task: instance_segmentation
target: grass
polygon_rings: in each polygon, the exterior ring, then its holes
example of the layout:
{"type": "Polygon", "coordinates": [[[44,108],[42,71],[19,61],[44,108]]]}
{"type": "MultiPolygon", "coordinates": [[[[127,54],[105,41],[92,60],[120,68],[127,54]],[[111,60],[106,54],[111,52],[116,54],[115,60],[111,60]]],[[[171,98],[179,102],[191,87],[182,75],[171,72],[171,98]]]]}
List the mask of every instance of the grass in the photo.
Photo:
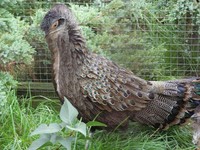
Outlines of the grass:
{"type": "Polygon", "coordinates": [[[59,121],[58,113],[59,112],[54,109],[53,105],[57,105],[55,102],[51,101],[46,102],[42,102],[35,108],[32,107],[32,100],[30,99],[22,99],[18,100],[16,96],[15,91],[10,91],[7,98],[8,102],[3,111],[3,113],[0,117],[0,145],[1,149],[6,150],[11,150],[9,149],[18,150],[22,150],[27,149],[27,148],[31,143],[34,140],[31,136],[30,138],[30,134],[39,124],[43,123],[47,123],[59,121]]]}
{"type": "MultiPolygon", "coordinates": [[[[47,123],[60,122],[59,117],[59,111],[55,108],[59,106],[60,104],[54,101],[48,99],[41,102],[35,107],[32,106],[32,99],[25,99],[27,98],[19,99],[16,96],[15,91],[10,91],[7,97],[8,102],[4,108],[3,113],[0,117],[0,144],[1,150],[24,150],[28,148],[28,147],[37,136],[30,137],[30,133],[38,126],[42,123],[47,123]]],[[[179,127],[173,127],[166,131],[158,132],[153,128],[142,125],[135,123],[131,123],[129,127],[126,132],[122,131],[111,132],[101,131],[96,131],[91,141],[91,144],[89,150],[153,150],[191,150],[195,149],[195,148],[191,141],[192,139],[191,130],[189,126],[179,127]]],[[[85,144],[85,140],[80,135],[76,145],[76,149],[79,150],[84,149],[85,144]]],[[[58,144],[54,146],[48,146],[48,149],[56,149],[63,150],[58,144]]],[[[47,147],[45,147],[41,149],[47,149],[47,147]]]]}

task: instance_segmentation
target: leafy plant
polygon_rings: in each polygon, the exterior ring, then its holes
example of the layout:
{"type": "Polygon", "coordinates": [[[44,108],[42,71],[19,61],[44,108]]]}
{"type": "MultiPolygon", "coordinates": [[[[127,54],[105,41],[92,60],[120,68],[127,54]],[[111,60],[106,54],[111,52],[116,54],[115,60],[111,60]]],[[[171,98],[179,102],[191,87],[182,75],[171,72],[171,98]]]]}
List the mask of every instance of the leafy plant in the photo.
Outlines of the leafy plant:
{"type": "Polygon", "coordinates": [[[104,6],[100,8],[96,7],[83,6],[79,6],[71,4],[71,8],[76,15],[79,21],[83,31],[84,36],[86,37],[87,45],[91,51],[105,55],[116,62],[130,69],[138,75],[142,75],[151,79],[159,79],[155,76],[159,69],[159,74],[164,73],[165,66],[157,65],[159,60],[162,60],[163,65],[165,61],[163,58],[165,54],[166,49],[164,44],[160,42],[156,45],[150,44],[152,43],[151,36],[153,36],[147,33],[149,32],[138,34],[136,28],[144,29],[152,29],[148,20],[146,20],[150,17],[155,18],[153,13],[149,13],[148,9],[151,5],[143,0],[139,2],[137,1],[132,1],[114,0],[104,6]],[[149,76],[148,76],[147,69],[145,73],[141,68],[151,68],[150,72],[154,72],[149,76]],[[147,55],[148,55],[148,58],[140,59],[147,55]],[[161,54],[157,55],[158,51],[161,54]]]}
{"type": "MultiPolygon", "coordinates": [[[[198,27],[199,17],[199,4],[195,6],[195,2],[183,0],[176,1],[172,0],[168,1],[157,0],[155,3],[150,0],[135,1],[129,0],[119,0],[107,1],[99,0],[93,3],[82,5],[82,3],[78,5],[74,3],[70,3],[70,7],[78,20],[87,43],[87,47],[92,51],[108,57],[133,71],[137,75],[144,77],[149,80],[156,80],[160,79],[173,78],[179,76],[190,75],[187,71],[183,72],[183,71],[178,72],[177,70],[191,70],[191,65],[181,65],[184,63],[191,64],[198,63],[198,58],[195,52],[187,52],[194,50],[195,46],[189,45],[185,46],[185,40],[181,37],[185,37],[185,28],[183,25],[179,26],[178,23],[182,23],[188,13],[194,17],[195,26],[198,27]],[[162,65],[155,65],[159,62],[162,65]],[[144,59],[139,59],[145,55],[144,59]],[[149,63],[150,58],[153,63],[149,63]],[[158,57],[156,53],[160,53],[158,57]],[[140,63],[143,65],[136,65],[140,63]],[[122,59],[119,58],[123,55],[122,59]],[[138,59],[137,56],[141,56],[138,59]]],[[[23,12],[26,14],[26,18],[20,18],[29,24],[28,29],[23,39],[34,48],[37,54],[35,54],[31,72],[35,76],[28,76],[34,81],[48,81],[42,79],[51,79],[51,56],[44,39],[44,35],[39,28],[41,20],[46,12],[52,5],[52,3],[33,2],[33,0],[28,1],[34,3],[29,6],[29,11],[23,12]]],[[[190,33],[194,36],[192,29],[192,23],[189,23],[186,33],[190,33]]],[[[24,1],[19,4],[22,9],[27,9],[27,5],[24,1]]],[[[188,38],[191,44],[197,40],[193,38],[188,38]]],[[[198,66],[194,66],[193,70],[198,69],[198,66]]],[[[18,15],[22,16],[21,11],[18,15]]],[[[24,75],[20,74],[23,79],[24,75]]],[[[24,72],[23,70],[18,73],[24,72]]],[[[16,16],[18,14],[14,12],[16,16]]],[[[196,46],[196,52],[198,47],[196,46]]]]}
{"type": "Polygon", "coordinates": [[[0,8],[0,16],[2,16],[2,18],[0,20],[0,65],[0,69],[5,68],[11,63],[23,63],[30,64],[32,60],[32,56],[34,52],[34,50],[30,45],[24,38],[24,36],[27,31],[29,27],[28,23],[27,23],[24,21],[20,20],[20,18],[15,18],[10,12],[3,8],[0,8]]]}
{"type": "Polygon", "coordinates": [[[189,0],[179,0],[174,3],[174,4],[171,10],[168,15],[168,19],[167,19],[170,23],[175,25],[176,29],[175,31],[179,31],[178,36],[181,40],[180,39],[181,45],[178,52],[175,56],[176,57],[182,56],[183,57],[176,61],[181,64],[190,64],[188,65],[182,66],[182,71],[183,69],[185,70],[185,74],[188,74],[193,71],[193,75],[198,76],[199,64],[199,56],[197,52],[198,52],[199,48],[200,28],[200,4],[198,1],[194,0],[195,1],[189,0]]]}
{"type": "MultiPolygon", "coordinates": [[[[14,90],[8,91],[6,96],[8,101],[3,108],[4,111],[0,117],[0,140],[1,150],[27,150],[34,138],[35,140],[38,136],[31,137],[29,134],[41,124],[44,123],[49,124],[53,122],[60,122],[59,113],[56,108],[61,106],[58,101],[47,99],[49,98],[41,97],[39,104],[34,97],[30,98],[18,98],[14,90]]],[[[168,129],[167,131],[157,132],[153,128],[142,125],[135,122],[133,123],[130,122],[129,127],[126,132],[122,131],[111,132],[96,130],[90,144],[89,150],[122,150],[120,149],[129,150],[143,150],[172,150],[170,149],[177,150],[194,150],[195,148],[192,142],[192,134],[191,127],[187,125],[182,127],[178,126],[173,128],[168,129]]],[[[85,140],[83,134],[78,134],[76,142],[73,141],[72,144],[75,145],[77,150],[83,150],[85,145],[85,140]]],[[[58,143],[54,145],[42,145],[41,150],[51,149],[50,150],[58,150],[66,149],[58,143]]],[[[59,133],[64,137],[69,137],[71,132],[74,137],[75,132],[68,131],[64,132],[63,130],[59,133]]],[[[85,125],[89,126],[88,123],[85,125]]],[[[75,147],[73,145],[72,149],[75,147]]]]}
{"type": "Polygon", "coordinates": [[[15,6],[17,2],[21,2],[24,0],[1,0],[0,2],[0,6],[4,7],[8,7],[15,6]]]}
{"type": "Polygon", "coordinates": [[[72,142],[76,142],[78,133],[80,133],[86,137],[88,135],[89,129],[92,126],[106,126],[105,124],[95,121],[88,122],[87,125],[83,122],[82,121],[77,119],[78,113],[78,112],[74,106],[65,98],[64,104],[62,106],[60,112],[60,119],[63,121],[60,123],[50,123],[49,125],[45,124],[42,124],[36,129],[31,133],[31,136],[40,134],[40,138],[36,140],[30,145],[29,150],[35,150],[48,143],[54,144],[56,143],[60,143],[61,145],[69,150],[71,149],[72,142]],[[67,137],[61,136],[60,132],[63,132],[67,133],[68,131],[68,135],[67,137]]]}
{"type": "MultiPolygon", "coordinates": [[[[34,12],[36,13],[32,16],[30,16],[30,20],[31,24],[28,31],[24,37],[28,42],[35,50],[36,54],[34,55],[34,59],[31,65],[32,65],[31,71],[30,69],[31,74],[35,74],[34,75],[31,80],[36,81],[34,80],[45,79],[51,79],[51,74],[52,76],[51,69],[51,55],[49,50],[48,49],[47,44],[44,37],[44,33],[41,31],[40,26],[41,20],[43,19],[45,12],[43,9],[38,9],[34,12]]],[[[19,78],[23,78],[23,75],[19,74],[19,78]]],[[[30,68],[26,68],[27,70],[30,68]]]]}
{"type": "Polygon", "coordinates": [[[8,92],[12,89],[10,88],[13,88],[17,86],[17,81],[14,80],[12,76],[8,73],[2,72],[0,70],[0,115],[2,114],[3,110],[4,107],[7,102],[7,96],[8,92]]]}

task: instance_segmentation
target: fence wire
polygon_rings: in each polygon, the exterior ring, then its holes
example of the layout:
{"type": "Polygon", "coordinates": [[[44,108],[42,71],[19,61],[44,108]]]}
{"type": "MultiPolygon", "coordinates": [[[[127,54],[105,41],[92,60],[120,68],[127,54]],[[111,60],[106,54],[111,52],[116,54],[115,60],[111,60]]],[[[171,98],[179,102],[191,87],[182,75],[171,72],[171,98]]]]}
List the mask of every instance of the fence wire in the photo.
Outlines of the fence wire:
{"type": "MultiPolygon", "coordinates": [[[[198,23],[195,10],[189,11],[181,16],[178,11],[174,13],[178,18],[172,17],[173,21],[166,20],[164,19],[169,18],[169,13],[164,8],[164,3],[162,8],[157,1],[151,3],[156,7],[149,7],[142,10],[143,12],[137,14],[147,13],[143,16],[134,16],[135,11],[131,16],[131,12],[125,12],[125,8],[130,9],[127,5],[124,6],[116,12],[114,10],[117,6],[110,10],[105,9],[111,3],[115,3],[112,1],[89,1],[62,1],[66,4],[70,4],[68,3],[85,7],[96,7],[100,10],[104,8],[103,12],[97,14],[93,19],[101,18],[94,24],[89,24],[88,21],[80,23],[83,33],[86,37],[87,43],[90,50],[100,54],[102,54],[116,62],[120,65],[133,71],[136,75],[149,80],[161,80],[181,78],[186,77],[199,76],[200,72],[200,34],[199,23],[198,23]],[[116,25],[111,25],[105,18],[109,18],[118,19],[116,25]],[[88,27],[93,35],[87,35],[88,31],[87,32],[88,27]],[[103,21],[101,21],[102,15],[107,14],[103,21]],[[91,45],[94,44],[95,38],[97,41],[96,45],[91,45]]],[[[31,65],[21,67],[17,73],[18,81],[31,83],[29,89],[35,93],[33,94],[49,95],[46,93],[54,93],[54,88],[49,88],[46,84],[42,89],[38,83],[51,83],[52,81],[51,54],[47,47],[47,45],[44,40],[44,34],[40,31],[38,23],[37,25],[30,28],[30,32],[37,32],[38,37],[32,38],[30,42],[35,51],[34,60],[31,65]],[[34,82],[37,82],[37,87],[32,87],[34,82]]],[[[41,9],[48,11],[56,2],[51,1],[47,2],[35,1],[34,4],[27,2],[22,4],[23,8],[18,15],[19,16],[32,24],[33,23],[30,17],[35,15],[36,10],[41,9]]],[[[20,92],[26,92],[25,88],[22,88],[20,92]]],[[[88,12],[84,12],[83,13],[88,14],[88,12]]]]}

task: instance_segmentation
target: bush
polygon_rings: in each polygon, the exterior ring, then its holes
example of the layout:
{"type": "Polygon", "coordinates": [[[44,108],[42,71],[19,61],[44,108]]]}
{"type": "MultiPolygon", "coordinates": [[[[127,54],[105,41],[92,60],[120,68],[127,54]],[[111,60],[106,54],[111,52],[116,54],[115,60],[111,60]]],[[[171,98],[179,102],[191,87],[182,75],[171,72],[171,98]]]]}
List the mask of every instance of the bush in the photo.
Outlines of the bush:
{"type": "Polygon", "coordinates": [[[30,64],[33,59],[32,60],[32,56],[34,52],[34,50],[30,45],[24,38],[25,35],[29,28],[29,24],[19,18],[15,18],[10,12],[3,8],[0,9],[0,14],[2,17],[0,20],[0,58],[1,56],[0,63],[0,70],[6,70],[10,64],[14,63],[17,64],[23,63],[30,64]]]}
{"type": "Polygon", "coordinates": [[[7,102],[7,95],[11,90],[17,86],[17,81],[14,80],[12,76],[8,73],[2,72],[0,70],[0,118],[1,116],[1,115],[4,111],[5,108],[4,107],[7,102]]]}
{"type": "MultiPolygon", "coordinates": [[[[89,5],[80,5],[70,4],[72,10],[75,14],[81,26],[83,34],[86,38],[88,48],[92,51],[105,56],[132,70],[135,74],[150,80],[171,79],[178,76],[191,75],[191,71],[195,75],[191,69],[189,64],[198,64],[198,59],[197,54],[194,46],[189,43],[198,42],[198,33],[193,34],[198,25],[199,19],[199,4],[197,5],[193,2],[183,0],[175,1],[174,0],[166,1],[157,0],[154,4],[151,0],[133,1],[115,0],[106,2],[99,0],[89,5]],[[189,31],[188,38],[188,42],[184,39],[186,32],[178,23],[189,21],[187,29],[189,31]],[[195,19],[192,22],[188,20],[184,20],[188,14],[195,19]],[[194,23],[193,28],[190,28],[193,22],[194,23]],[[197,37],[191,39],[191,35],[197,37]],[[184,72],[178,70],[190,70],[184,72]],[[189,65],[182,65],[186,63],[189,65]]],[[[36,50],[36,54],[32,63],[32,68],[30,72],[35,76],[30,76],[31,80],[38,81],[51,78],[51,56],[46,44],[43,33],[41,32],[39,27],[41,20],[47,9],[51,7],[51,3],[34,2],[29,8],[31,8],[30,12],[26,11],[26,18],[20,17],[25,21],[23,26],[28,26],[23,28],[26,32],[25,34],[21,34],[23,37],[21,42],[26,45],[17,48],[22,49],[31,45],[36,50]],[[25,23],[29,21],[29,25],[25,23]]],[[[27,8],[27,3],[22,2],[17,6],[23,10],[27,8]]],[[[31,53],[27,53],[29,56],[25,56],[28,61],[31,53]]],[[[13,43],[13,47],[18,46],[17,43],[13,43]]],[[[20,11],[18,15],[23,15],[20,11]]],[[[14,41],[17,36],[13,36],[14,41]]],[[[16,11],[12,12],[17,15],[16,11]]],[[[11,43],[8,47],[12,47],[11,43]]],[[[198,70],[198,66],[194,69],[198,70]]],[[[6,56],[6,52],[3,54],[6,56]]]]}

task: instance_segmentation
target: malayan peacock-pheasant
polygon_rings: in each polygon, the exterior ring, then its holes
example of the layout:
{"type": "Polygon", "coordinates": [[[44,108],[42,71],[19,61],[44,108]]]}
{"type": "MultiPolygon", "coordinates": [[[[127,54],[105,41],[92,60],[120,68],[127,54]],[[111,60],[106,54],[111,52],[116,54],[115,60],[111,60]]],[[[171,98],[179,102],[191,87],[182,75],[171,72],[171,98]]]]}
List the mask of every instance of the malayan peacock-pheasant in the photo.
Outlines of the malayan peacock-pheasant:
{"type": "Polygon", "coordinates": [[[69,8],[62,4],[58,4],[53,7],[45,16],[41,24],[41,28],[45,33],[46,40],[52,53],[55,88],[62,102],[66,96],[70,101],[78,110],[84,121],[88,121],[92,120],[97,116],[97,120],[106,124],[111,129],[122,123],[122,127],[126,127],[128,124],[128,120],[136,121],[145,124],[161,128],[166,128],[172,125],[184,123],[194,113],[193,109],[199,104],[200,97],[198,93],[200,90],[200,78],[195,78],[170,81],[147,81],[135,76],[131,71],[122,68],[110,60],[96,54],[89,52],[77,22],[74,16],[69,8]]]}

